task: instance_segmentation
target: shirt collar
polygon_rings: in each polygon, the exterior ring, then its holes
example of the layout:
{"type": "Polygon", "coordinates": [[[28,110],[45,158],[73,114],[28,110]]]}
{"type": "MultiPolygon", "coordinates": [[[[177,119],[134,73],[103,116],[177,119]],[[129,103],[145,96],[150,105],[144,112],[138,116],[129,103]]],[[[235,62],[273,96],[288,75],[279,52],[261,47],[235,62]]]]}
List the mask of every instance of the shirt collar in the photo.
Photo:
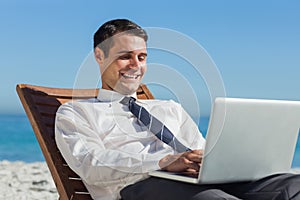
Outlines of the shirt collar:
{"type": "Polygon", "coordinates": [[[108,102],[119,101],[125,97],[126,96],[131,96],[135,98],[137,98],[136,92],[131,95],[124,95],[114,91],[110,90],[102,89],[100,87],[99,92],[97,98],[100,102],[108,102]]]}

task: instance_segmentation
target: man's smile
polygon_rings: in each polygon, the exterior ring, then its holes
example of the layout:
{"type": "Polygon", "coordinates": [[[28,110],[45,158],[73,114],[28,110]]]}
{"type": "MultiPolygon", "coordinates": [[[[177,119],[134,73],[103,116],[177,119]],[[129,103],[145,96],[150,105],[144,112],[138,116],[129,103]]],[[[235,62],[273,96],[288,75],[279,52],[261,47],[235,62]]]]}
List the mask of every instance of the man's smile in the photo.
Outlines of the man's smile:
{"type": "Polygon", "coordinates": [[[120,73],[122,77],[124,77],[126,79],[136,79],[140,77],[142,75],[140,74],[132,74],[124,73],[120,73]]]}

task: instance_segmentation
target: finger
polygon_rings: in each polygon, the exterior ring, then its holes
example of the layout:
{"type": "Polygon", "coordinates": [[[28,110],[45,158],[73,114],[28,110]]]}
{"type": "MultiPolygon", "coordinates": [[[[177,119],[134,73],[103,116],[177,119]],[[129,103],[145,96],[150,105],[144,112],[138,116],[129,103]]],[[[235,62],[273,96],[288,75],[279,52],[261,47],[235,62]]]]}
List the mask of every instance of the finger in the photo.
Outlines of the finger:
{"type": "Polygon", "coordinates": [[[185,155],[185,157],[189,160],[193,162],[200,163],[201,163],[202,159],[202,154],[198,154],[198,152],[194,153],[196,152],[190,151],[192,152],[187,152],[185,155]]]}
{"type": "Polygon", "coordinates": [[[195,171],[186,171],[184,172],[183,173],[183,174],[191,177],[197,178],[199,173],[195,171]]]}
{"type": "Polygon", "coordinates": [[[197,150],[192,150],[189,152],[194,153],[199,155],[203,155],[204,151],[203,149],[195,149],[197,150]]]}
{"type": "Polygon", "coordinates": [[[200,167],[199,163],[194,162],[190,162],[186,165],[187,169],[192,170],[199,172],[200,168],[200,167]]]}

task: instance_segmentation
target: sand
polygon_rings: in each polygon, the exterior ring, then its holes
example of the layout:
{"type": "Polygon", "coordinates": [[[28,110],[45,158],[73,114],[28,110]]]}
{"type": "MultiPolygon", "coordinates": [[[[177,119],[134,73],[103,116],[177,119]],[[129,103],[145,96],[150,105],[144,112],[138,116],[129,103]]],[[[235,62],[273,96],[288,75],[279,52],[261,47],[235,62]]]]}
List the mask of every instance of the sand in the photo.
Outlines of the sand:
{"type": "MultiPolygon", "coordinates": [[[[5,160],[0,162],[0,200],[58,200],[58,194],[54,183],[49,170],[45,162],[25,163],[20,161],[16,162],[10,162],[5,160]]],[[[300,168],[290,170],[293,173],[300,173],[300,168]]]]}
{"type": "Polygon", "coordinates": [[[0,162],[0,199],[11,200],[33,200],[37,199],[50,200],[58,200],[58,194],[54,183],[49,170],[45,162],[26,163],[22,162],[10,162],[5,160],[0,162]]]}

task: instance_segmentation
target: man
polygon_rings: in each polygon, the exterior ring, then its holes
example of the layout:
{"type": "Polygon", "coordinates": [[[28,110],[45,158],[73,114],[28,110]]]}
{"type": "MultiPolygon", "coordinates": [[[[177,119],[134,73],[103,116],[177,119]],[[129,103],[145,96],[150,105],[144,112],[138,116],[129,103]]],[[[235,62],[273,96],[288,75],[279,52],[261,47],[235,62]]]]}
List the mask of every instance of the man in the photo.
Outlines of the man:
{"type": "Polygon", "coordinates": [[[146,43],[148,37],[146,33],[140,26],[126,19],[120,19],[105,22],[94,35],[94,52],[95,58],[100,67],[102,86],[96,99],[83,100],[66,103],[59,108],[56,118],[56,139],[58,147],[69,165],[81,178],[94,199],[199,199],[237,199],[241,198],[258,199],[287,199],[291,198],[300,199],[300,177],[288,174],[274,176],[254,182],[211,185],[197,185],[189,184],[157,178],[149,178],[148,172],[159,169],[175,172],[182,172],[192,176],[197,176],[201,164],[202,154],[205,141],[194,122],[179,104],[172,101],[150,100],[136,100],[134,105],[128,97],[136,97],[136,91],[147,69],[146,63],[147,55],[146,43]],[[139,116],[135,115],[131,108],[137,104],[141,110],[142,106],[152,114],[157,120],[162,122],[170,131],[172,142],[177,139],[180,143],[165,142],[163,138],[158,138],[139,116]],[[189,150],[184,152],[177,149],[179,144],[189,150]]]}

